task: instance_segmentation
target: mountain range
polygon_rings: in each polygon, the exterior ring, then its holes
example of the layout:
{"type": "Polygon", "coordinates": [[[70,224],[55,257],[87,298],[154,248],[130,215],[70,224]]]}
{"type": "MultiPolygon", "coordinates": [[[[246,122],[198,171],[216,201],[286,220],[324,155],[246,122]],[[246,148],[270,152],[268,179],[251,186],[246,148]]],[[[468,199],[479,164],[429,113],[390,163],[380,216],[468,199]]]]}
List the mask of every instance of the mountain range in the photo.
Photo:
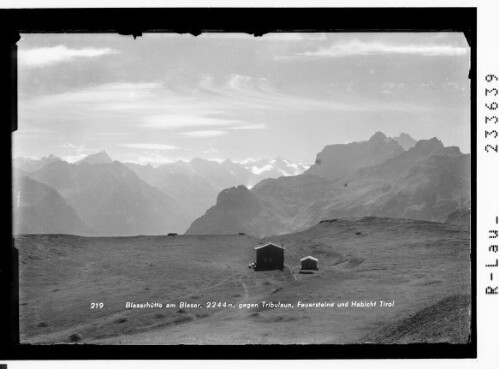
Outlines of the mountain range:
{"type": "Polygon", "coordinates": [[[221,163],[197,158],[188,162],[178,161],[155,168],[149,165],[140,165],[132,163],[125,164],[147,183],[159,189],[182,203],[191,221],[204,214],[207,209],[215,204],[217,196],[223,189],[242,184],[250,187],[262,180],[268,178],[277,178],[281,176],[289,176],[299,174],[305,171],[306,167],[281,158],[270,159],[249,160],[242,162],[234,162],[230,160],[226,160],[221,163]]]}
{"type": "Polygon", "coordinates": [[[84,235],[121,236],[170,233],[213,234],[245,233],[259,237],[283,234],[303,230],[325,219],[345,217],[379,216],[464,224],[469,223],[471,158],[469,154],[462,154],[457,147],[445,147],[437,138],[416,141],[406,134],[391,138],[378,131],[369,140],[344,144],[328,145],[318,153],[314,164],[309,167],[280,158],[217,162],[196,158],[188,162],[180,161],[156,167],[116,161],[103,151],[90,155],[75,163],[69,163],[53,155],[38,160],[18,158],[13,161],[15,172],[13,188],[14,212],[14,232],[19,233],[64,233],[84,235]]]}
{"type": "Polygon", "coordinates": [[[306,229],[325,219],[348,217],[374,216],[412,219],[439,222],[452,222],[454,218],[462,220],[458,215],[450,216],[456,210],[466,208],[471,196],[471,158],[469,154],[462,154],[457,147],[446,147],[436,138],[418,141],[406,151],[395,139],[387,138],[383,133],[377,132],[368,141],[328,146],[320,152],[314,165],[301,175],[264,180],[250,189],[240,186],[227,189],[219,194],[216,205],[208,210],[205,215],[195,220],[186,234],[238,233],[242,232],[259,237],[283,234],[306,229]]]}
{"type": "Polygon", "coordinates": [[[331,180],[342,178],[359,169],[379,164],[404,152],[404,148],[394,139],[386,137],[383,133],[377,131],[368,141],[345,144],[328,145],[317,155],[315,164],[306,171],[306,174],[319,176],[331,180]]]}
{"type": "MultiPolygon", "coordinates": [[[[145,183],[132,171],[123,164],[117,161],[106,164],[90,164],[85,161],[73,164],[62,161],[57,161],[49,164],[36,171],[29,173],[30,179],[49,187],[58,193],[76,213],[88,227],[89,231],[84,234],[99,235],[119,235],[156,234],[161,229],[163,233],[170,230],[174,231],[185,226],[188,222],[182,208],[175,200],[154,187],[145,183]]],[[[24,194],[21,188],[20,197],[23,198],[24,194]]]]}
{"type": "Polygon", "coordinates": [[[215,204],[218,193],[225,188],[240,184],[251,186],[263,179],[302,173],[306,167],[281,158],[273,159],[248,160],[240,163],[227,160],[222,163],[196,158],[188,162],[179,161],[157,167],[114,161],[106,152],[102,151],[88,156],[75,163],[69,163],[53,155],[38,160],[18,158],[12,162],[17,173],[13,188],[14,202],[18,194],[23,200],[28,198],[27,188],[35,186],[45,189],[59,198],[49,212],[50,203],[42,200],[42,191],[30,192],[30,199],[39,195],[38,203],[40,210],[27,217],[27,208],[14,208],[15,232],[20,233],[67,233],[85,235],[116,235],[123,236],[141,234],[183,233],[195,219],[203,215],[208,208],[215,204]],[[66,226],[69,212],[74,214],[81,226],[66,226]],[[49,213],[54,222],[62,225],[58,227],[48,226],[43,216],[49,213]],[[36,227],[24,225],[28,222],[36,227]],[[56,205],[64,203],[64,208],[56,205]]]}
{"type": "Polygon", "coordinates": [[[90,231],[89,227],[82,221],[75,211],[57,191],[52,188],[34,180],[28,177],[18,170],[14,171],[13,199],[14,215],[13,234],[61,233],[76,234],[88,234],[90,231]]]}
{"type": "Polygon", "coordinates": [[[13,160],[13,167],[22,171],[27,172],[32,172],[42,168],[46,165],[57,161],[61,161],[61,159],[55,155],[51,154],[52,155],[38,159],[24,158],[20,157],[13,160]]]}

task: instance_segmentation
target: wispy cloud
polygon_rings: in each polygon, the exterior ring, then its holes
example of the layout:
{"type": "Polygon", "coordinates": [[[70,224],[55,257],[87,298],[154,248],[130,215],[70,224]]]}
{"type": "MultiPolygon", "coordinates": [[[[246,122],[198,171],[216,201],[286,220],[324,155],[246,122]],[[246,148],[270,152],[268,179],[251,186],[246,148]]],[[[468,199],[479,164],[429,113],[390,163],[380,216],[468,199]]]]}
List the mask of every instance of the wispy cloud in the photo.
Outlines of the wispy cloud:
{"type": "Polygon", "coordinates": [[[85,144],[77,145],[67,142],[59,146],[67,151],[71,152],[71,154],[62,156],[62,159],[68,162],[73,163],[78,161],[86,157],[87,155],[95,152],[95,150],[91,148],[87,148],[85,144]]]}
{"type": "Polygon", "coordinates": [[[301,57],[310,57],[335,58],[351,56],[381,55],[385,54],[402,55],[446,56],[452,56],[465,55],[469,52],[469,48],[465,47],[447,44],[426,43],[410,44],[399,44],[374,41],[369,41],[351,40],[347,42],[337,43],[325,48],[320,48],[316,50],[299,53],[295,53],[294,56],[301,57]]]}
{"type": "Polygon", "coordinates": [[[161,144],[143,143],[131,143],[129,144],[121,144],[120,146],[133,149],[141,149],[146,150],[163,151],[173,150],[180,149],[176,146],[172,145],[161,144]]]}
{"type": "Polygon", "coordinates": [[[153,152],[147,155],[142,155],[137,158],[138,159],[132,160],[127,160],[127,162],[134,163],[142,165],[146,165],[149,164],[155,167],[166,164],[174,162],[180,159],[176,158],[173,158],[169,156],[166,156],[157,152],[153,152]]]}
{"type": "Polygon", "coordinates": [[[225,131],[217,130],[200,130],[198,131],[194,131],[182,132],[181,135],[193,138],[200,138],[215,137],[225,135],[229,132],[225,131]]]}
{"type": "Polygon", "coordinates": [[[384,82],[380,91],[381,94],[388,94],[388,95],[396,93],[396,92],[405,87],[405,85],[406,84],[402,83],[384,82]]]}
{"type": "Polygon", "coordinates": [[[142,143],[134,143],[130,144],[123,144],[119,146],[125,147],[130,149],[151,150],[164,151],[173,150],[177,150],[178,148],[177,146],[171,145],[158,144],[142,143]]]}
{"type": "Polygon", "coordinates": [[[57,45],[59,46],[35,48],[25,50],[21,49],[18,55],[20,64],[26,67],[40,67],[62,63],[81,58],[94,58],[119,53],[118,51],[110,48],[83,48],[77,49],[69,48],[63,45],[57,45]]]}
{"type": "Polygon", "coordinates": [[[238,74],[233,74],[229,77],[228,82],[228,87],[233,89],[240,90],[248,85],[253,80],[251,77],[245,76],[238,74]]]}
{"type": "Polygon", "coordinates": [[[187,111],[182,114],[159,115],[155,116],[149,116],[144,118],[143,127],[158,129],[168,129],[172,130],[184,128],[192,128],[225,126],[229,126],[240,123],[239,120],[215,118],[208,116],[204,116],[202,112],[194,110],[189,114],[187,111]]]}
{"type": "Polygon", "coordinates": [[[286,91],[278,88],[265,78],[233,74],[217,80],[205,74],[199,81],[203,89],[195,92],[191,89],[170,89],[167,84],[146,82],[101,84],[62,93],[30,98],[20,99],[20,119],[23,123],[23,130],[39,126],[41,122],[55,132],[69,130],[68,122],[73,122],[81,134],[87,135],[92,131],[97,132],[99,137],[109,132],[122,132],[130,134],[153,132],[163,135],[171,131],[185,133],[183,137],[216,137],[246,130],[264,130],[277,121],[272,118],[278,115],[290,117],[297,114],[351,112],[392,111],[420,111],[426,108],[420,104],[367,100],[360,97],[326,90],[318,96],[305,96],[297,92],[286,91]]]}
{"type": "Polygon", "coordinates": [[[88,155],[86,154],[75,154],[77,155],[72,155],[62,156],[62,158],[61,159],[69,163],[74,163],[83,159],[88,155]]]}
{"type": "Polygon", "coordinates": [[[87,155],[95,153],[97,150],[91,147],[87,147],[85,143],[77,145],[71,142],[67,141],[59,145],[59,148],[63,150],[58,154],[61,158],[61,159],[70,163],[76,162],[86,157],[87,155]]]}
{"type": "Polygon", "coordinates": [[[237,130],[259,130],[266,129],[266,125],[264,124],[250,124],[248,125],[243,125],[231,127],[228,129],[237,130]]]}
{"type": "Polygon", "coordinates": [[[78,146],[75,145],[69,142],[62,144],[60,147],[64,149],[78,149],[78,146]]]}
{"type": "Polygon", "coordinates": [[[209,149],[203,151],[204,154],[213,154],[218,153],[218,149],[214,148],[211,142],[209,145],[209,149]]]}
{"type": "Polygon", "coordinates": [[[126,83],[111,83],[103,84],[57,94],[49,95],[40,97],[36,101],[41,104],[47,105],[76,104],[90,104],[98,109],[107,110],[126,109],[127,106],[133,106],[134,103],[145,101],[155,96],[161,89],[161,84],[152,82],[126,83]],[[122,104],[115,107],[114,104],[122,104]]]}
{"type": "MultiPolygon", "coordinates": [[[[226,86],[225,86],[228,90],[243,91],[258,91],[262,92],[264,91],[268,91],[272,88],[268,79],[263,77],[251,77],[239,74],[234,73],[228,76],[226,86]]],[[[218,91],[219,94],[223,91],[218,91]]]]}
{"type": "MultiPolygon", "coordinates": [[[[40,126],[43,121],[45,126],[50,126],[55,132],[66,129],[68,122],[74,122],[85,123],[77,125],[80,129],[92,130],[91,126],[97,124],[110,130],[116,135],[124,131],[116,125],[111,123],[120,121],[120,127],[126,122],[142,120],[145,112],[151,111],[151,107],[157,110],[162,108],[157,106],[158,95],[162,93],[163,89],[161,83],[143,82],[128,83],[116,82],[89,86],[64,92],[30,98],[19,98],[19,118],[23,123],[23,131],[29,128],[40,126]],[[101,124],[106,122],[105,126],[101,124]]],[[[98,128],[97,132],[102,133],[103,129],[98,128]]]]}

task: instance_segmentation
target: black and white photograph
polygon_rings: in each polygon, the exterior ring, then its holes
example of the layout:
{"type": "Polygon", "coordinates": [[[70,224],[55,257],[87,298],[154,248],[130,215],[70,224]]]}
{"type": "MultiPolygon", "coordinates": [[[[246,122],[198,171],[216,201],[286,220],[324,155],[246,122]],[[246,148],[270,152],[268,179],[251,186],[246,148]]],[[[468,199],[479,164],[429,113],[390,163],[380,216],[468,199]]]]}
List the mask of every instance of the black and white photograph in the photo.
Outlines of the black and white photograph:
{"type": "Polygon", "coordinates": [[[19,342],[29,344],[157,345],[368,344],[469,343],[471,335],[471,199],[470,46],[462,32],[377,32],[274,32],[258,37],[242,33],[204,33],[196,37],[190,34],[146,33],[137,38],[116,34],[22,34],[18,46],[18,130],[12,134],[12,191],[14,243],[19,252],[19,342]]]}

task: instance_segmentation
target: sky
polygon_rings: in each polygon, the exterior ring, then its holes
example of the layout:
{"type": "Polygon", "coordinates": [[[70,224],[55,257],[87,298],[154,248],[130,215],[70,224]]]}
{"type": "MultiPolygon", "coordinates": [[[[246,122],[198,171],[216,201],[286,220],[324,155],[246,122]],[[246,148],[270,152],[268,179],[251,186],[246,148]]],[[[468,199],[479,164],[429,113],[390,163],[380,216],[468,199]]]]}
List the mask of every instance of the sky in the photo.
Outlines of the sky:
{"type": "Polygon", "coordinates": [[[232,33],[207,33],[200,36],[152,33],[136,38],[113,34],[23,34],[18,46],[18,108],[19,130],[13,134],[13,157],[38,158],[53,154],[70,162],[104,149],[116,160],[156,165],[199,157],[211,160],[240,160],[282,157],[308,166],[326,145],[366,140],[378,130],[391,137],[404,132],[418,140],[437,137],[447,146],[457,146],[465,153],[470,152],[470,86],[468,78],[470,50],[462,33],[273,33],[261,37],[232,33]]]}

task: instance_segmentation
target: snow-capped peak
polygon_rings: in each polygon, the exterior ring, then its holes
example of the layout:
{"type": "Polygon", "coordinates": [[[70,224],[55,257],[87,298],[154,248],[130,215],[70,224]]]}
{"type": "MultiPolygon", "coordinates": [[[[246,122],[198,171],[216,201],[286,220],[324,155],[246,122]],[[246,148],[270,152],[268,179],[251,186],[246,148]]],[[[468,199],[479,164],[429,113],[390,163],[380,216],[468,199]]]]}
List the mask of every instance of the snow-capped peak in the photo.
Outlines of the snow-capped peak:
{"type": "Polygon", "coordinates": [[[300,174],[304,172],[307,168],[307,166],[301,164],[295,163],[283,158],[278,157],[273,159],[255,159],[251,158],[237,162],[242,166],[256,175],[262,175],[262,174],[274,176],[291,176],[300,174]]]}

